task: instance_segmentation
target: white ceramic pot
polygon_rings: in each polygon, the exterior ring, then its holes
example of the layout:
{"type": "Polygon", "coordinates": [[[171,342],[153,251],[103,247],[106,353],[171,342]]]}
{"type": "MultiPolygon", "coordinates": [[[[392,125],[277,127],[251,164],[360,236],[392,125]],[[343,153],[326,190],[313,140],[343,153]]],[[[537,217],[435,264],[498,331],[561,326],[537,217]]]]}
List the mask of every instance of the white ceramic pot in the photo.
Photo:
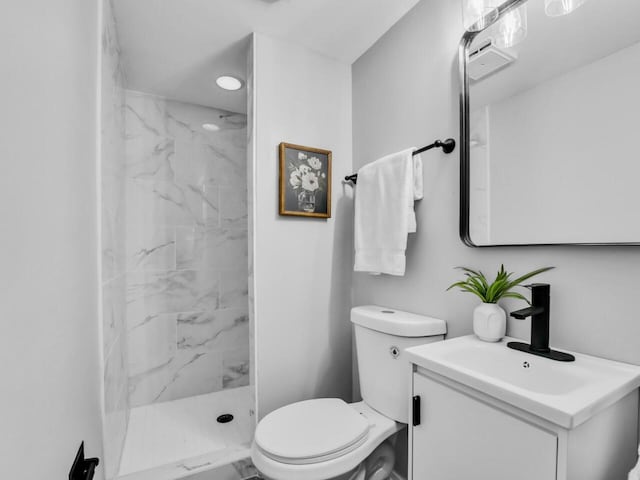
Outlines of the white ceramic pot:
{"type": "Polygon", "coordinates": [[[473,321],[473,331],[482,341],[495,342],[499,341],[506,335],[506,313],[501,307],[496,304],[490,303],[483,303],[474,308],[473,321]]]}

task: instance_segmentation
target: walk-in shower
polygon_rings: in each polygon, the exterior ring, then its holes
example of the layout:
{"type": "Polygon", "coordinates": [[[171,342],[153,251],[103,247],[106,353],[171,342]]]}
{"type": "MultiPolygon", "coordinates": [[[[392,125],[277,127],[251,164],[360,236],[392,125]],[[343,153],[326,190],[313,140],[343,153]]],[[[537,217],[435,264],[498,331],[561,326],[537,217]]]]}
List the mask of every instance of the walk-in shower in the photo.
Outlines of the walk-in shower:
{"type": "Polygon", "coordinates": [[[254,424],[252,387],[250,383],[250,330],[248,296],[247,119],[246,114],[168,98],[157,94],[129,89],[112,3],[105,0],[103,12],[101,199],[102,233],[102,287],[104,363],[105,469],[107,479],[179,478],[246,458],[254,424]]]}

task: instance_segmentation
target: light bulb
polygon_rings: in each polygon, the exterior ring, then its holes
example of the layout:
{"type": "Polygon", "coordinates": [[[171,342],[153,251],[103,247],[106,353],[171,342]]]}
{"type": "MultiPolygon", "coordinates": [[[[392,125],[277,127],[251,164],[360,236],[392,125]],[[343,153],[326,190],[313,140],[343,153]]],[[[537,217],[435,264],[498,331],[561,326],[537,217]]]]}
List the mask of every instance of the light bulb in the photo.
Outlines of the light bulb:
{"type": "Polygon", "coordinates": [[[524,3],[523,5],[506,13],[498,22],[496,26],[496,33],[493,42],[497,47],[506,48],[511,47],[519,43],[526,38],[527,32],[527,7],[524,3]]]}
{"type": "Polygon", "coordinates": [[[551,17],[565,15],[570,13],[579,7],[587,1],[585,0],[545,0],[545,13],[551,17]]]}
{"type": "Polygon", "coordinates": [[[243,82],[239,78],[229,75],[225,75],[217,78],[215,83],[221,88],[228,90],[233,91],[241,89],[243,86],[243,82]]]}
{"type": "Polygon", "coordinates": [[[469,31],[479,31],[483,30],[494,22],[498,16],[498,7],[500,0],[464,0],[462,4],[463,10],[463,21],[465,29],[469,31]]]}

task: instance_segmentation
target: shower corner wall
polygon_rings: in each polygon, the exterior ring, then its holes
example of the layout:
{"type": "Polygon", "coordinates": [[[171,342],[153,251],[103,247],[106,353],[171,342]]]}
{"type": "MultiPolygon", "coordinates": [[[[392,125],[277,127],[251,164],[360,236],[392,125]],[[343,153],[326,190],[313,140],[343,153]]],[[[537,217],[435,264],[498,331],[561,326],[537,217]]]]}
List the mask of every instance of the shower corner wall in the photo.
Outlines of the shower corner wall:
{"type": "Polygon", "coordinates": [[[247,134],[246,138],[247,146],[246,156],[247,168],[247,203],[248,245],[248,292],[249,326],[250,366],[249,372],[250,378],[250,402],[252,409],[250,413],[252,422],[250,435],[252,439],[258,419],[258,397],[256,377],[257,367],[256,336],[256,305],[254,260],[255,256],[255,209],[256,199],[255,178],[256,174],[255,167],[256,158],[255,125],[255,90],[254,86],[255,76],[255,62],[254,35],[251,35],[248,42],[246,60],[247,58],[247,76],[246,80],[247,102],[247,134]]]}
{"type": "Polygon", "coordinates": [[[104,414],[103,423],[104,463],[105,479],[110,480],[117,476],[129,419],[128,376],[125,318],[126,299],[125,244],[125,205],[124,182],[125,150],[124,91],[125,79],[120,57],[120,48],[111,0],[102,0],[101,85],[100,99],[101,103],[100,166],[100,188],[101,196],[99,217],[101,221],[100,249],[101,253],[101,306],[103,349],[104,414]]]}

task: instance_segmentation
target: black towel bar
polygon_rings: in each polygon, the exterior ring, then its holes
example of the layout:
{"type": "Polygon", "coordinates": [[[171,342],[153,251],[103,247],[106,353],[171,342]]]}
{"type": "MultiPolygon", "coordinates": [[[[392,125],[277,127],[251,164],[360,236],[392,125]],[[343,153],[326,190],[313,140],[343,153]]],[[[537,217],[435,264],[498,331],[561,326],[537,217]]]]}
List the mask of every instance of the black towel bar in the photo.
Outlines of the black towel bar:
{"type": "MultiPolygon", "coordinates": [[[[443,141],[437,140],[431,144],[414,151],[412,155],[414,156],[433,148],[439,147],[443,149],[444,153],[449,154],[455,149],[456,143],[452,137],[443,141]]],[[[356,185],[357,181],[357,174],[354,174],[343,177],[345,181],[349,181],[356,185]]]]}

